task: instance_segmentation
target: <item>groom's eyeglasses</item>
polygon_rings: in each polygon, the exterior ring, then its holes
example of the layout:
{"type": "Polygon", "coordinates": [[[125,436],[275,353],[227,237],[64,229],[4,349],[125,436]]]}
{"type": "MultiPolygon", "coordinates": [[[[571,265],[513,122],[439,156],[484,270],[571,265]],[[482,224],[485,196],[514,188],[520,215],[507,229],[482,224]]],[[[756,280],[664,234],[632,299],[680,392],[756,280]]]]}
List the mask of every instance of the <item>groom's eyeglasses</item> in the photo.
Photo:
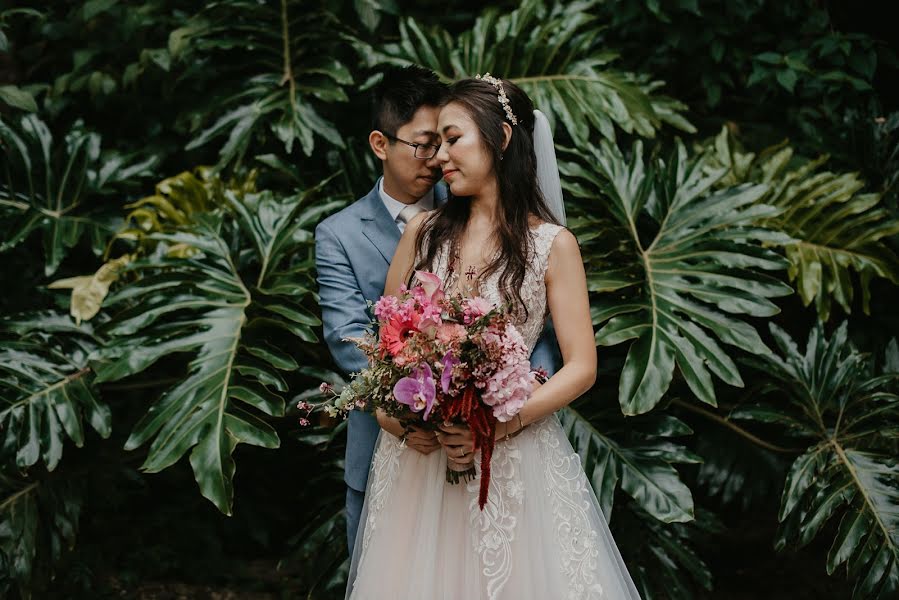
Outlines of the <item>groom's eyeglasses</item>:
{"type": "Polygon", "coordinates": [[[384,136],[391,140],[402,143],[414,148],[414,155],[416,159],[427,160],[435,157],[439,150],[440,146],[438,145],[410,142],[382,132],[384,136]]]}

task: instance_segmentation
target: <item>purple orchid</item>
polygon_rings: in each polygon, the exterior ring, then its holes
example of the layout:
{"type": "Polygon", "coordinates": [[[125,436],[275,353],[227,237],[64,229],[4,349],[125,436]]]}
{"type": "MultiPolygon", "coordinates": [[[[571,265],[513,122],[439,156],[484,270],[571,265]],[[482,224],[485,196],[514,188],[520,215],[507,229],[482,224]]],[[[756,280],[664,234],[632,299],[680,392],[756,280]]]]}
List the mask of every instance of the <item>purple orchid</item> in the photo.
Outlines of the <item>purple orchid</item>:
{"type": "Polygon", "coordinates": [[[393,393],[398,402],[409,406],[413,412],[419,412],[424,408],[423,420],[427,420],[433,408],[436,394],[436,386],[430,366],[425,363],[413,369],[412,374],[399,380],[394,387],[393,393]]]}
{"type": "Polygon", "coordinates": [[[449,388],[452,378],[452,373],[453,367],[461,362],[461,361],[454,356],[451,352],[447,352],[442,359],[443,369],[441,376],[441,388],[444,394],[448,393],[449,388]]]}

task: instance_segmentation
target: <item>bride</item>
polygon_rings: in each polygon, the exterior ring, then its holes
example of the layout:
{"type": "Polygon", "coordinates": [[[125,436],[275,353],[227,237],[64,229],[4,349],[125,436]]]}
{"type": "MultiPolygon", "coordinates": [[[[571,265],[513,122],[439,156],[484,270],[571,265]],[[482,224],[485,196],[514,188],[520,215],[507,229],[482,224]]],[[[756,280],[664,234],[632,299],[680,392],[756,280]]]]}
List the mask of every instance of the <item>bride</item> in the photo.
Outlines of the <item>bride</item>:
{"type": "Polygon", "coordinates": [[[444,207],[417,216],[406,227],[388,273],[385,294],[395,294],[416,268],[440,275],[448,294],[479,295],[513,310],[515,324],[532,350],[550,314],[565,364],[549,381],[535,389],[518,417],[497,427],[488,502],[482,511],[478,506],[478,478],[454,486],[445,482],[445,469],[480,465],[470,432],[464,427],[445,427],[440,437],[445,451],[424,455],[405,448],[401,423],[381,413],[377,416],[382,429],[373,460],[361,523],[365,527],[354,548],[347,597],[356,600],[639,599],[639,595],[616,547],[587,478],[554,413],[588,390],[595,381],[596,356],[584,269],[576,238],[557,222],[564,218],[551,137],[544,117],[516,85],[487,75],[454,84],[440,111],[438,129],[443,141],[437,156],[451,194],[444,207]]]}

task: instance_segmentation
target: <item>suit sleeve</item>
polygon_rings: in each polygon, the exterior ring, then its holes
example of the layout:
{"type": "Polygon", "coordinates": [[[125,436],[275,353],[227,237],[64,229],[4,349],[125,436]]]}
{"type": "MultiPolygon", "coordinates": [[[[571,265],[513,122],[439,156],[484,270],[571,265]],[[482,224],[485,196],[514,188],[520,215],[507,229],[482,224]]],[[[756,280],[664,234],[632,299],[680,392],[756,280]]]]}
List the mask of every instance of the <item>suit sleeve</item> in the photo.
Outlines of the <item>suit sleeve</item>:
{"type": "Polygon", "coordinates": [[[338,368],[346,374],[360,371],[368,366],[368,360],[364,353],[351,342],[344,341],[345,338],[362,336],[370,324],[367,301],[361,291],[344,247],[335,233],[323,223],[317,226],[315,233],[315,258],[318,280],[324,335],[326,343],[338,368]]]}
{"type": "Polygon", "coordinates": [[[547,371],[548,376],[552,376],[558,371],[561,366],[561,355],[551,320],[547,320],[547,323],[535,347],[530,359],[532,369],[536,369],[541,368],[547,371]]]}

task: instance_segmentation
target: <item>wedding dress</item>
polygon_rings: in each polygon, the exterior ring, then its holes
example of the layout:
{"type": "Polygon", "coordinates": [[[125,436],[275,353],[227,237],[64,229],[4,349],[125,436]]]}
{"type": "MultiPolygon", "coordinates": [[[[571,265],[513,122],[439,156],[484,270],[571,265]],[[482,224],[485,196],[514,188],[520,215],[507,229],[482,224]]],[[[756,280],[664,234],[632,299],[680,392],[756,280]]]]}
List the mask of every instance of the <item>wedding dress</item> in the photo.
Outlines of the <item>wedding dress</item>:
{"type": "MultiPolygon", "coordinates": [[[[479,478],[455,485],[445,482],[446,454],[439,450],[425,456],[403,445],[399,439],[383,430],[378,440],[369,478],[361,521],[362,529],[353,552],[347,596],[352,600],[595,600],[640,599],[619,553],[576,453],[567,439],[555,414],[532,424],[510,440],[495,443],[488,502],[482,511],[478,506],[479,478]]],[[[535,244],[521,293],[530,313],[526,321],[515,323],[532,351],[543,328],[547,312],[544,277],[553,240],[562,227],[547,222],[531,230],[535,244]]],[[[481,295],[499,305],[498,273],[480,283],[481,295]]],[[[453,287],[444,250],[437,255],[435,272],[444,280],[446,290],[453,287]]],[[[473,464],[481,464],[478,454],[473,464]]]]}

